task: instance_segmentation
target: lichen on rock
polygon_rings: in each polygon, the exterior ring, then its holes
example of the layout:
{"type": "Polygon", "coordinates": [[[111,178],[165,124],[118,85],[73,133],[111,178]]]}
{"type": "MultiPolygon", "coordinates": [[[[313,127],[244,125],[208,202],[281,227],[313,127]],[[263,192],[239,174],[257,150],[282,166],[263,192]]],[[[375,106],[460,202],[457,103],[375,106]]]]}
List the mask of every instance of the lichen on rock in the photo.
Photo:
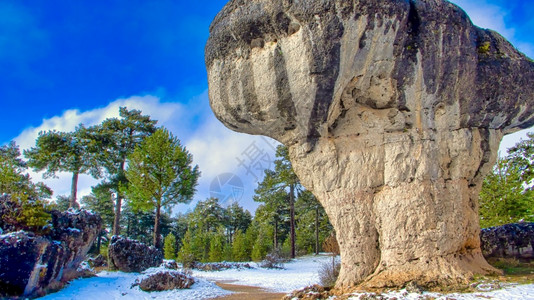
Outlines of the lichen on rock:
{"type": "MultiPolygon", "coordinates": [[[[84,210],[70,210],[65,212],[51,211],[51,224],[47,227],[46,234],[38,235],[32,232],[23,231],[11,232],[0,235],[0,297],[15,297],[19,296],[28,297],[42,296],[48,292],[59,289],[70,280],[86,275],[88,273],[79,271],[79,267],[96,238],[101,229],[101,217],[84,210]]],[[[11,201],[9,195],[2,195],[0,201],[6,203],[11,201]]]]}
{"type": "Polygon", "coordinates": [[[478,213],[478,196],[482,181],[495,162],[499,143],[503,135],[534,125],[534,64],[496,32],[475,27],[459,7],[445,0],[363,0],[345,1],[231,0],[212,22],[206,49],[210,104],[218,119],[231,129],[245,133],[267,135],[288,146],[292,164],[303,185],[312,191],[324,206],[335,229],[341,250],[342,268],[336,287],[401,287],[410,282],[423,286],[466,283],[473,275],[498,272],[483,259],[480,248],[478,213]]]}
{"type": "Polygon", "coordinates": [[[141,242],[121,236],[113,236],[111,239],[108,250],[109,262],[111,268],[126,272],[142,272],[149,268],[160,266],[163,261],[163,252],[155,247],[147,245],[141,242]]]}

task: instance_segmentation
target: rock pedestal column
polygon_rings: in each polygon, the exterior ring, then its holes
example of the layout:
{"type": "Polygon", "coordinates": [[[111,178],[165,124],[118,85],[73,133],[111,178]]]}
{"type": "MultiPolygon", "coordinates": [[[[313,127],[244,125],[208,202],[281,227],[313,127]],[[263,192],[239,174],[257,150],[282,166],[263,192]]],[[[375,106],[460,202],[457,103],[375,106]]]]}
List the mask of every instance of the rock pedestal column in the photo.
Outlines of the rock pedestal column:
{"type": "Polygon", "coordinates": [[[270,136],[288,146],[293,166],[303,185],[314,193],[324,206],[335,228],[341,251],[342,267],[337,284],[338,288],[402,286],[410,280],[425,286],[465,283],[473,274],[495,272],[482,257],[480,249],[477,199],[481,184],[496,160],[499,143],[504,134],[534,125],[534,62],[520,53],[497,33],[475,27],[462,10],[445,0],[335,0],[313,1],[263,0],[231,0],[212,22],[206,51],[210,104],[218,119],[232,130],[270,136]]]}

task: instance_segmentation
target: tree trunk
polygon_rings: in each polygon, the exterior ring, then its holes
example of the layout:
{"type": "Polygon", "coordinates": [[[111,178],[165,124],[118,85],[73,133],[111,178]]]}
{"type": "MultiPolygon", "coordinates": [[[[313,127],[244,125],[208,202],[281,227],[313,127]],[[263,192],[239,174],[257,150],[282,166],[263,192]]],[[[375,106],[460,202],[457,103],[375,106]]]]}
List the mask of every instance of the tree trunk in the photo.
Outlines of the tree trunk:
{"type": "Polygon", "coordinates": [[[128,236],[132,235],[130,233],[131,222],[131,218],[129,215],[127,218],[127,222],[126,235],[128,236]]]}
{"type": "Polygon", "coordinates": [[[160,228],[160,215],[161,207],[160,205],[156,205],[156,211],[154,227],[154,238],[153,236],[154,247],[155,247],[159,249],[163,248],[161,247],[160,228]]]}
{"type": "Polygon", "coordinates": [[[121,213],[122,197],[119,192],[118,194],[117,192],[117,197],[115,207],[115,212],[113,228],[113,235],[120,235],[120,223],[121,213]]]}
{"type": "Polygon", "coordinates": [[[316,212],[315,217],[315,254],[318,255],[319,253],[319,208],[317,205],[315,211],[316,212]]]}
{"type": "MultiPolygon", "coordinates": [[[[120,235],[120,222],[121,214],[122,196],[121,191],[120,193],[118,186],[117,189],[117,197],[116,201],[115,212],[113,228],[113,235],[120,235]]],[[[124,171],[124,167],[125,163],[124,161],[120,163],[120,168],[119,172],[123,173],[124,171]]]]}
{"type": "Polygon", "coordinates": [[[278,231],[277,233],[278,225],[278,221],[275,217],[274,224],[274,229],[273,233],[274,237],[274,249],[277,250],[278,250],[278,231]]]}
{"type": "Polygon", "coordinates": [[[97,244],[97,255],[101,254],[100,253],[101,243],[102,234],[102,231],[100,231],[98,235],[97,244]]]}
{"type": "Polygon", "coordinates": [[[296,249],[295,244],[296,240],[295,229],[295,216],[294,197],[294,193],[295,185],[291,183],[290,188],[290,193],[289,197],[290,203],[290,224],[291,244],[291,258],[295,258],[296,254],[296,249]]]}
{"type": "Polygon", "coordinates": [[[77,191],[78,179],[79,175],[78,172],[73,172],[71,187],[71,192],[69,204],[69,208],[79,208],[79,206],[77,203],[77,191]]]}

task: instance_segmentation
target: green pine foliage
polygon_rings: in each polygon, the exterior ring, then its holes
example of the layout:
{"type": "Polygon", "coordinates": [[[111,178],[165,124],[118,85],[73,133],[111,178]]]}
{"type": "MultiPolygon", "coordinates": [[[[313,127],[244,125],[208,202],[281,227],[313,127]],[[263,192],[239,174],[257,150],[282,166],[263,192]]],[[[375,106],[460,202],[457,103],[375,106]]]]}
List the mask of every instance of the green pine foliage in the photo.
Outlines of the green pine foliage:
{"type": "MultiPolygon", "coordinates": [[[[303,196],[304,190],[293,171],[288,156],[287,148],[281,146],[277,150],[274,170],[266,170],[265,179],[258,186],[254,200],[262,202],[254,216],[236,202],[224,208],[215,197],[198,202],[193,212],[173,216],[171,208],[178,203],[189,202],[193,197],[200,173],[197,166],[192,167],[192,156],[168,130],[156,127],[157,122],[139,111],[120,107],[118,118],[108,118],[100,124],[87,128],[82,123],[72,132],[47,131],[41,132],[34,147],[24,152],[29,162],[21,160],[19,148],[13,143],[0,147],[0,193],[8,193],[18,209],[0,215],[0,225],[10,222],[20,229],[39,228],[47,224],[50,216],[46,211],[50,209],[65,209],[78,206],[76,198],[78,175],[89,174],[96,178],[103,177],[102,181],[80,200],[82,207],[100,214],[105,227],[99,236],[100,249],[105,249],[110,236],[106,233],[119,234],[121,230],[128,237],[163,248],[166,258],[176,258],[187,266],[196,261],[203,262],[262,260],[270,250],[281,248],[282,240],[290,248],[289,252],[295,254],[295,240],[298,247],[311,251],[315,229],[312,214],[318,204],[303,196]],[[27,173],[28,165],[36,170],[45,172],[45,177],[55,177],[58,172],[72,172],[71,196],[58,195],[51,205],[47,203],[53,192],[42,183],[33,183],[27,173]]],[[[321,216],[321,231],[328,222],[321,216]]]]}
{"type": "Polygon", "coordinates": [[[119,112],[119,118],[109,118],[105,120],[100,124],[88,128],[87,133],[91,142],[87,146],[87,151],[95,155],[98,167],[105,170],[105,180],[116,194],[113,230],[113,234],[118,235],[121,229],[120,225],[121,221],[122,200],[124,199],[124,190],[127,189],[129,182],[125,175],[125,168],[127,164],[127,158],[142,141],[156,131],[156,125],[157,121],[153,120],[147,115],[142,115],[141,111],[133,109],[129,110],[125,107],[120,107],[119,112]]]}
{"type": "Polygon", "coordinates": [[[222,259],[224,261],[233,261],[232,250],[232,244],[228,242],[224,244],[222,259]]]}
{"type": "Polygon", "coordinates": [[[176,240],[175,236],[171,233],[165,237],[164,242],[164,255],[165,259],[176,259],[176,247],[175,249],[176,240]]]}
{"type": "Polygon", "coordinates": [[[33,183],[27,171],[27,164],[20,158],[21,154],[18,146],[13,142],[8,144],[0,147],[0,194],[9,194],[11,198],[10,208],[0,216],[0,223],[6,224],[18,230],[23,229],[28,229],[38,231],[50,221],[50,214],[46,212],[50,208],[47,200],[52,194],[52,190],[42,183],[33,183]]]}
{"type": "Polygon", "coordinates": [[[192,167],[192,156],[168,130],[161,128],[145,139],[128,158],[128,166],[125,174],[129,184],[125,191],[130,205],[136,210],[155,211],[156,217],[154,227],[154,247],[160,247],[160,228],[159,220],[162,209],[170,209],[172,205],[180,203],[188,203],[193,197],[200,172],[197,166],[192,167]]]}
{"type": "Polygon", "coordinates": [[[210,245],[210,249],[209,251],[208,258],[209,262],[219,262],[223,260],[224,245],[225,237],[223,233],[219,232],[212,235],[209,241],[210,245]]]}
{"type": "Polygon", "coordinates": [[[528,133],[529,139],[521,141],[513,147],[509,149],[507,157],[499,158],[492,172],[485,178],[479,198],[480,210],[480,224],[482,228],[496,226],[521,221],[534,221],[534,194],[533,185],[534,173],[533,169],[534,157],[534,133],[528,133]]]}
{"type": "Polygon", "coordinates": [[[189,268],[192,264],[194,262],[198,260],[195,257],[195,252],[197,252],[197,249],[195,249],[195,245],[193,243],[193,239],[191,230],[188,230],[185,234],[182,240],[182,246],[179,251],[178,256],[178,261],[181,262],[184,267],[185,268],[189,268]]]}
{"type": "Polygon", "coordinates": [[[264,259],[267,254],[268,254],[272,244],[270,240],[263,230],[260,230],[253,245],[252,254],[251,252],[251,257],[253,261],[260,261],[264,259]]]}
{"type": "Polygon", "coordinates": [[[93,187],[91,194],[85,196],[81,198],[81,203],[83,207],[87,209],[97,213],[102,217],[103,223],[105,227],[110,228],[113,226],[114,214],[114,197],[111,184],[104,182],[93,187]]]}
{"type": "Polygon", "coordinates": [[[253,250],[253,247],[258,235],[258,227],[256,224],[252,226],[249,226],[245,233],[245,249],[246,253],[250,256],[253,250]]]}
{"type": "Polygon", "coordinates": [[[247,248],[245,235],[240,231],[242,230],[237,230],[235,234],[234,235],[234,239],[232,247],[232,254],[233,260],[239,262],[247,261],[251,258],[250,257],[249,253],[247,253],[247,248]]]}
{"type": "Polygon", "coordinates": [[[43,175],[46,178],[57,177],[55,173],[62,172],[70,172],[72,175],[71,194],[70,196],[69,207],[77,208],[77,190],[78,178],[80,174],[90,173],[95,178],[100,178],[100,169],[97,163],[96,156],[91,152],[86,149],[91,142],[90,136],[86,128],[82,124],[72,132],[62,132],[56,131],[40,132],[34,148],[24,151],[24,155],[28,158],[28,165],[36,171],[45,171],[43,175]]]}

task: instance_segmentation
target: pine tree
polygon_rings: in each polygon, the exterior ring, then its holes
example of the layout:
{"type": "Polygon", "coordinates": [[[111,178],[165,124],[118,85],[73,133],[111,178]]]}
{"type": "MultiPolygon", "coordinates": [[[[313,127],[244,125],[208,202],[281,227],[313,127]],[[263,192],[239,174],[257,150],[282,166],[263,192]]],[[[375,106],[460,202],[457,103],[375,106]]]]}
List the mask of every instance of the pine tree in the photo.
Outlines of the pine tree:
{"type": "Polygon", "coordinates": [[[90,142],[89,135],[86,128],[81,125],[72,132],[67,133],[56,131],[40,132],[36,142],[36,146],[23,152],[28,159],[28,165],[36,171],[46,170],[43,175],[45,178],[56,177],[56,173],[61,172],[68,172],[72,173],[71,193],[69,200],[69,207],[78,208],[77,199],[77,191],[78,179],[80,174],[89,173],[96,178],[100,178],[100,170],[97,164],[96,156],[92,152],[88,151],[88,146],[90,142]]]}
{"type": "Polygon", "coordinates": [[[300,182],[293,170],[289,157],[289,153],[287,147],[283,146],[278,146],[276,153],[277,160],[275,160],[275,170],[266,170],[264,179],[263,180],[255,191],[257,196],[253,197],[255,201],[268,203],[273,201],[274,198],[278,204],[281,194],[285,195],[285,201],[289,210],[290,244],[291,245],[290,254],[291,258],[295,258],[296,252],[295,214],[295,195],[301,187],[300,182]]]}
{"type": "Polygon", "coordinates": [[[230,242],[226,242],[224,245],[223,252],[223,260],[226,261],[233,261],[232,251],[233,249],[232,245],[230,242]]]}
{"type": "Polygon", "coordinates": [[[99,167],[105,168],[107,176],[107,181],[113,188],[116,194],[116,198],[113,229],[113,235],[120,235],[120,229],[122,202],[124,195],[124,191],[127,187],[129,183],[125,175],[125,170],[127,158],[144,139],[156,131],[156,126],[157,121],[150,119],[150,116],[141,114],[140,110],[129,110],[125,107],[120,107],[119,112],[120,118],[109,118],[105,120],[99,125],[89,128],[88,132],[91,142],[87,149],[95,155],[99,167]]]}
{"type": "Polygon", "coordinates": [[[242,230],[237,230],[234,235],[234,239],[232,247],[232,256],[234,261],[248,261],[250,256],[248,252],[247,254],[246,248],[246,244],[245,235],[240,231],[242,230]]]}
{"type": "Polygon", "coordinates": [[[256,241],[257,237],[259,233],[257,224],[252,224],[254,225],[249,226],[245,233],[245,247],[246,253],[250,256],[251,256],[253,249],[253,247],[256,241]]]}
{"type": "Polygon", "coordinates": [[[223,260],[224,243],[225,237],[223,232],[217,232],[217,233],[211,235],[210,242],[209,261],[212,262],[219,262],[223,260]]]}
{"type": "Polygon", "coordinates": [[[269,239],[265,233],[261,230],[260,231],[254,243],[252,252],[251,257],[253,261],[259,261],[263,260],[269,251],[270,245],[269,239]]]}
{"type": "Polygon", "coordinates": [[[325,238],[332,232],[333,228],[330,224],[328,218],[324,209],[310,191],[304,191],[299,194],[296,202],[297,220],[296,232],[297,240],[297,246],[300,251],[305,251],[309,253],[315,252],[315,254],[318,254],[320,250],[320,246],[325,238]]]}
{"type": "Polygon", "coordinates": [[[7,224],[17,230],[26,229],[37,231],[41,229],[50,219],[50,215],[47,211],[48,209],[48,204],[45,200],[52,195],[52,190],[42,183],[33,183],[27,171],[26,163],[20,157],[20,151],[18,146],[13,141],[7,145],[0,146],[0,194],[10,194],[12,207],[0,215],[0,224],[7,224]]]}
{"type": "Polygon", "coordinates": [[[250,212],[244,209],[237,202],[233,202],[232,204],[227,207],[225,211],[226,227],[228,232],[228,236],[231,241],[234,233],[238,229],[245,233],[249,227],[251,223],[252,219],[250,212]]]}
{"type": "Polygon", "coordinates": [[[482,228],[501,225],[516,222],[522,219],[528,221],[534,221],[534,191],[525,188],[525,183],[522,179],[522,175],[518,167],[508,158],[498,159],[493,171],[485,178],[479,198],[480,210],[480,224],[482,228]]]}
{"type": "Polygon", "coordinates": [[[222,208],[218,202],[219,200],[216,198],[211,197],[203,201],[199,201],[196,206],[192,214],[190,214],[189,224],[205,233],[214,232],[221,226],[225,225],[225,215],[226,213],[224,208],[222,208]]]}
{"type": "Polygon", "coordinates": [[[176,250],[175,248],[176,240],[175,236],[171,233],[167,235],[164,240],[164,255],[165,259],[176,259],[176,250]]]}
{"type": "Polygon", "coordinates": [[[111,229],[113,225],[114,215],[113,207],[114,199],[112,187],[108,182],[103,182],[91,188],[91,194],[85,196],[81,198],[81,204],[87,209],[97,213],[101,216],[104,226],[111,229]]]}
{"type": "Polygon", "coordinates": [[[184,268],[190,268],[193,262],[196,261],[195,256],[195,250],[193,244],[192,238],[192,234],[191,230],[187,230],[182,241],[182,245],[178,253],[178,259],[182,264],[184,268]]]}
{"type": "Polygon", "coordinates": [[[192,167],[192,156],[168,130],[161,128],[142,142],[128,158],[128,166],[125,174],[129,184],[125,190],[131,206],[136,210],[155,211],[155,218],[153,240],[154,246],[160,248],[160,218],[162,209],[170,209],[172,205],[189,202],[193,197],[200,173],[197,166],[192,167]]]}

